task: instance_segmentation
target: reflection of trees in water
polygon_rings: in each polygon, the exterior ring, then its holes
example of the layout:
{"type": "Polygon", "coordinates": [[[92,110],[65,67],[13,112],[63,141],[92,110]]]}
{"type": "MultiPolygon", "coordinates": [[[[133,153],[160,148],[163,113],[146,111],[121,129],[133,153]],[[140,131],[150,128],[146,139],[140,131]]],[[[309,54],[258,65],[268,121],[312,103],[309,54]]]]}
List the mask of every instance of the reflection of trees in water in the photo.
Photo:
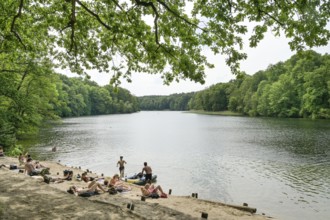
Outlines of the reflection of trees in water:
{"type": "MultiPolygon", "coordinates": [[[[265,119],[261,121],[263,121],[266,129],[262,134],[264,135],[260,140],[263,146],[275,148],[279,150],[284,150],[290,153],[297,154],[296,156],[293,155],[293,157],[299,156],[306,155],[309,159],[309,155],[330,157],[329,153],[330,151],[330,125],[329,121],[325,120],[320,120],[290,119],[265,119]]],[[[310,159],[315,160],[313,158],[310,159]]]]}

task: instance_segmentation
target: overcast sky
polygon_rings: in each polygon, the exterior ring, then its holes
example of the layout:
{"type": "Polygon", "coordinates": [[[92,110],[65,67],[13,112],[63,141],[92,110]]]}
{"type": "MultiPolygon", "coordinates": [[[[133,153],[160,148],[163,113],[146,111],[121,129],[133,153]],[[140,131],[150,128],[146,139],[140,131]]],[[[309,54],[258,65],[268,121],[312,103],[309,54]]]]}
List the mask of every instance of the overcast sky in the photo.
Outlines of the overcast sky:
{"type": "MultiPolygon", "coordinates": [[[[202,90],[210,86],[220,82],[227,82],[232,79],[235,79],[235,75],[232,75],[229,68],[225,64],[225,59],[223,56],[219,55],[214,56],[210,51],[204,51],[211,63],[215,64],[215,68],[206,70],[206,81],[204,85],[187,80],[186,82],[182,80],[178,83],[174,82],[168,86],[164,85],[160,75],[154,75],[143,73],[132,73],[132,83],[127,83],[123,78],[121,87],[128,89],[132,94],[137,96],[152,95],[168,95],[176,93],[184,93],[202,90]]],[[[258,48],[249,48],[247,40],[244,50],[247,53],[248,57],[245,61],[241,62],[241,70],[245,71],[248,74],[252,75],[260,70],[265,70],[269,65],[277,63],[281,61],[285,61],[296,53],[291,51],[288,44],[288,40],[283,37],[276,37],[269,33],[264,36],[266,37],[259,43],[258,48]]],[[[90,74],[92,80],[96,82],[101,86],[108,84],[112,74],[99,73],[92,71],[90,74]]],[[[322,54],[326,53],[330,54],[330,43],[326,46],[312,49],[322,54]]],[[[65,74],[71,76],[71,74],[65,74]]]]}
{"type": "MultiPolygon", "coordinates": [[[[220,55],[215,56],[211,53],[206,52],[210,62],[215,64],[215,68],[206,71],[206,83],[203,85],[190,81],[181,81],[178,83],[174,82],[168,86],[164,85],[160,75],[154,75],[139,73],[132,74],[132,83],[128,83],[123,80],[121,87],[128,89],[132,94],[137,96],[152,95],[167,95],[177,93],[183,93],[202,90],[210,86],[220,82],[227,82],[232,79],[235,79],[235,76],[231,74],[229,69],[225,64],[224,58],[220,55]]],[[[242,70],[251,75],[260,70],[264,70],[271,64],[275,64],[281,61],[285,61],[296,53],[291,51],[287,42],[289,42],[284,38],[275,38],[272,34],[268,34],[265,38],[259,45],[257,48],[249,48],[247,44],[245,50],[248,56],[247,60],[241,62],[241,70],[242,70]]],[[[108,84],[111,76],[109,74],[91,73],[91,79],[100,85],[104,85],[108,84]]],[[[330,54],[330,43],[329,46],[312,49],[322,54],[326,53],[330,54]]]]}

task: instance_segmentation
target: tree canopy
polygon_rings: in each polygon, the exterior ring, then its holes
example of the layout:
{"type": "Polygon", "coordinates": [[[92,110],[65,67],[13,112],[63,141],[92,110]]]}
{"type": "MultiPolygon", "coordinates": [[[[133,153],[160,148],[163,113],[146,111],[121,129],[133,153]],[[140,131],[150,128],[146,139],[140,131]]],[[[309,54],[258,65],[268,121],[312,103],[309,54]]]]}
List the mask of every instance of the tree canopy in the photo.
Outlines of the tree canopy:
{"type": "Polygon", "coordinates": [[[168,96],[149,96],[139,97],[139,102],[141,110],[200,110],[210,112],[229,111],[243,115],[268,117],[330,119],[330,55],[326,54],[322,55],[310,50],[302,52],[293,56],[288,60],[284,62],[280,62],[274,65],[270,65],[266,70],[260,71],[251,76],[246,74],[238,78],[227,83],[219,83],[199,92],[184,94],[176,94],[168,96]]]}
{"type": "Polygon", "coordinates": [[[261,41],[267,31],[272,31],[276,36],[283,35],[289,39],[289,43],[292,50],[300,50],[306,47],[327,45],[330,37],[329,30],[325,27],[329,21],[330,7],[328,1],[322,1],[298,0],[294,1],[276,0],[208,0],[183,1],[175,0],[135,0],[131,1],[107,0],[8,0],[0,2],[0,48],[1,72],[19,71],[20,65],[43,60],[49,60],[53,67],[67,68],[72,72],[83,74],[92,69],[102,72],[112,72],[112,82],[119,83],[122,78],[130,81],[132,72],[156,74],[160,74],[167,84],[174,80],[187,79],[202,83],[204,82],[206,67],[213,67],[203,52],[205,46],[216,54],[221,52],[226,58],[226,63],[231,69],[233,73],[239,74],[239,62],[247,57],[243,49],[243,37],[248,33],[247,22],[254,25],[252,33],[249,37],[249,46],[254,47],[261,41]]]}

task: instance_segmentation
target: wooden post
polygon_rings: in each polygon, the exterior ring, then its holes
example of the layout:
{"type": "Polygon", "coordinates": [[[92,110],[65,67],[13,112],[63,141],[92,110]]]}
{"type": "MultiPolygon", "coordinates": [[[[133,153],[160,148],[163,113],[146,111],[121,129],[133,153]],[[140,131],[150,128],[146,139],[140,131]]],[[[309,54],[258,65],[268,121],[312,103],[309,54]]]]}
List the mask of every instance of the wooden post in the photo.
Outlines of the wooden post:
{"type": "Polygon", "coordinates": [[[202,212],[201,217],[201,218],[206,219],[208,218],[208,213],[202,212]]]}

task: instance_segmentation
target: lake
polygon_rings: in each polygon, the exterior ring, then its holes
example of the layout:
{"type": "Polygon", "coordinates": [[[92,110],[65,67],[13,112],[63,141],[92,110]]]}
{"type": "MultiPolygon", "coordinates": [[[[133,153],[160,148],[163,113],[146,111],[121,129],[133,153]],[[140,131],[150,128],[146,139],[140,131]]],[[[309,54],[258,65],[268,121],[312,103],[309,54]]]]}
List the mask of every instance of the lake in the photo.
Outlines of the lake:
{"type": "Polygon", "coordinates": [[[257,208],[257,212],[281,219],[330,219],[330,120],[285,119],[236,117],[192,114],[182,112],[156,111],[122,115],[113,115],[73,118],[65,118],[62,124],[43,129],[39,137],[31,143],[30,154],[36,158],[56,161],[60,160],[62,164],[84,168],[110,176],[118,172],[116,164],[122,154],[127,162],[125,171],[128,175],[140,172],[145,161],[152,167],[153,171],[158,177],[158,183],[167,191],[172,188],[172,195],[190,195],[197,192],[199,198],[239,205],[245,202],[251,207],[257,208]],[[51,152],[52,146],[57,146],[58,152],[51,152]]]}

